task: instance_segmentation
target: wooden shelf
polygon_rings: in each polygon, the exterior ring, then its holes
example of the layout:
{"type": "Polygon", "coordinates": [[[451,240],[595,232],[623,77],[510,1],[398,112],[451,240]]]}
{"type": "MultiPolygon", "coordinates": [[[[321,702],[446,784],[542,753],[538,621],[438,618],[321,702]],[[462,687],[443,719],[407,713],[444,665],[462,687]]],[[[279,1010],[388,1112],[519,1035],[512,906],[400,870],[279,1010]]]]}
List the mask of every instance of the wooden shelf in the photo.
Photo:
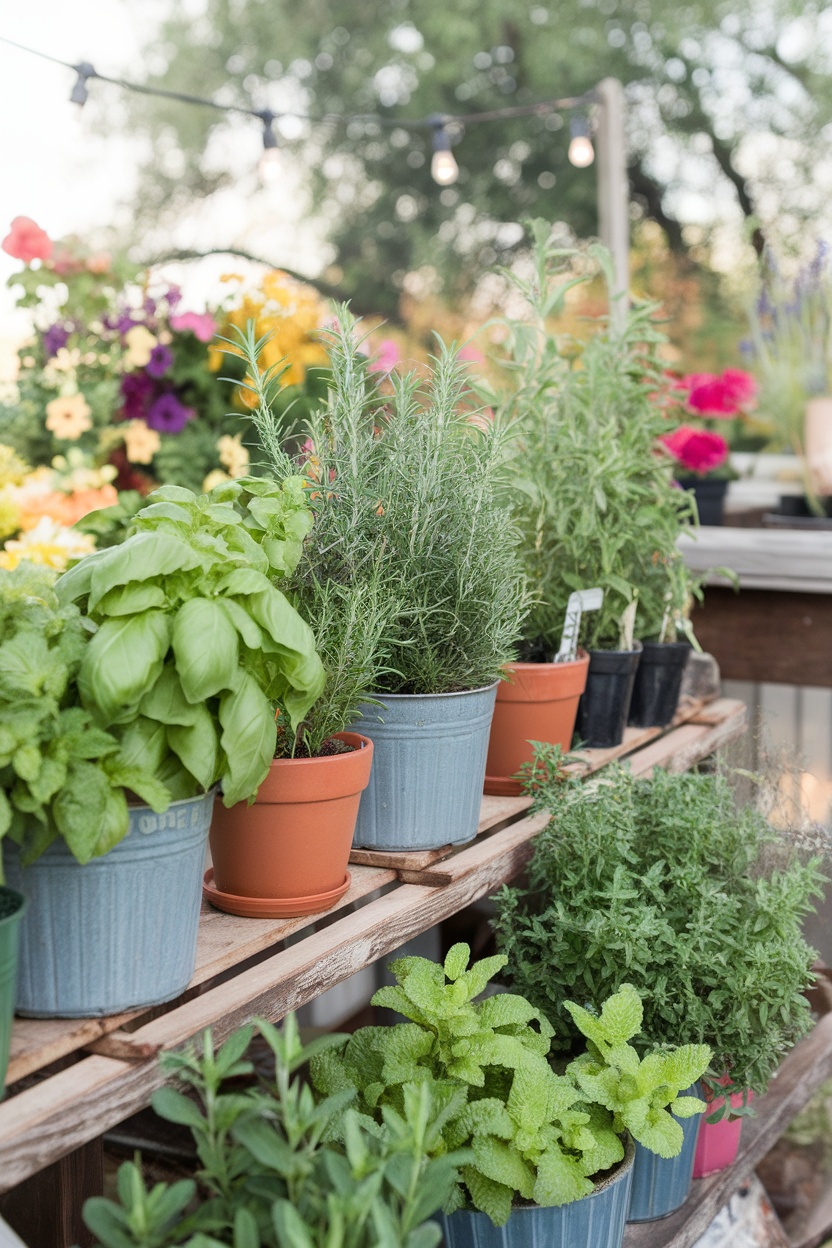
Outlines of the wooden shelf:
{"type": "MultiPolygon", "coordinates": [[[[393,855],[383,864],[354,863],[351,888],[337,906],[326,913],[292,920],[257,920],[237,918],[203,906],[196,973],[185,995],[165,1005],[116,1017],[87,1020],[15,1020],[7,1097],[0,1107],[0,1192],[4,1192],[88,1142],[149,1103],[152,1093],[164,1082],[156,1059],[160,1050],[179,1047],[210,1026],[217,1042],[254,1017],[279,1019],[511,879],[530,858],[533,839],[547,821],[546,814],[529,815],[527,798],[484,798],[478,838],[466,846],[419,855],[393,855]]],[[[611,751],[587,751],[574,765],[587,776],[617,758],[626,758],[636,775],[647,775],[657,766],[684,771],[745,730],[745,706],[722,698],[706,707],[688,707],[670,730],[630,730],[621,748],[611,751]]]]}

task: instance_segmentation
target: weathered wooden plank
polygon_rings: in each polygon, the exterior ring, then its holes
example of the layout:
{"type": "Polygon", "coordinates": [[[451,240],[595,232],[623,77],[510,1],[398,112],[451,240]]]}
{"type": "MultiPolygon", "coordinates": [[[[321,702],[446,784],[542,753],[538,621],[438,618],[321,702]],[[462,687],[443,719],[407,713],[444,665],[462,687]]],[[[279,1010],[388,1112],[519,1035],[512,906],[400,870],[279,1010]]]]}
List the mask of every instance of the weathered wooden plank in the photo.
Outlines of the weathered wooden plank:
{"type": "MultiPolygon", "coordinates": [[[[404,885],[224,983],[131,1033],[137,1046],[178,1047],[210,1025],[218,1042],[257,1015],[276,1021],[318,995],[489,892],[516,873],[526,859],[527,844],[504,847],[479,869],[444,888],[404,885]]],[[[94,1055],[0,1104],[0,1191],[6,1190],[145,1106],[164,1080],[155,1061],[130,1062],[94,1055]]]]}
{"type": "Polygon", "coordinates": [[[715,586],[706,588],[703,604],[694,608],[692,619],[698,638],[704,648],[716,658],[723,678],[741,681],[768,682],[832,688],[832,648],[828,642],[832,633],[832,592],[816,593],[745,589],[738,595],[731,590],[715,586]]]}
{"type": "MultiPolygon", "coordinates": [[[[225,914],[204,902],[200,918],[196,969],[187,991],[207,982],[220,973],[275,945],[327,916],[345,908],[395,880],[395,871],[358,866],[352,869],[352,882],[348,891],[331,910],[314,915],[288,919],[249,919],[225,914]]],[[[26,1076],[79,1049],[86,1048],[101,1052],[98,1043],[102,1038],[149,1013],[146,1009],[103,1018],[80,1020],[54,1019],[16,1019],[13,1028],[7,1082],[9,1087],[26,1076]]],[[[117,1046],[105,1046],[103,1050],[117,1056],[117,1046]]]]}
{"type": "Polygon", "coordinates": [[[405,883],[445,887],[472,873],[479,872],[489,861],[510,851],[515,854],[516,869],[525,864],[532,852],[531,840],[549,823],[549,812],[541,812],[510,825],[482,842],[478,842],[440,863],[420,871],[402,871],[399,876],[405,883]],[[529,851],[524,855],[519,851],[524,847],[529,851]]]}
{"type": "Polygon", "coordinates": [[[103,1141],[98,1138],[73,1151],[42,1171],[32,1176],[15,1190],[0,1198],[0,1215],[21,1238],[12,1238],[0,1220],[0,1248],[12,1248],[16,1244],[24,1248],[89,1248],[97,1242],[95,1236],[84,1225],[81,1214],[85,1199],[103,1194],[103,1141]]]}
{"type": "MultiPolygon", "coordinates": [[[[370,850],[354,848],[350,855],[350,863],[395,869],[420,870],[446,858],[455,851],[455,846],[449,844],[433,849],[426,850],[392,851],[370,850]]],[[[476,835],[480,836],[489,831],[499,829],[528,809],[531,802],[529,798],[521,796],[497,796],[483,795],[480,817],[476,835]]]]}
{"type": "Polygon", "coordinates": [[[698,703],[695,710],[683,720],[674,720],[674,727],[683,722],[688,722],[696,724],[716,725],[722,722],[729,716],[735,712],[740,702],[737,698],[725,697],[719,697],[708,703],[698,703]]]}
{"type": "Polygon", "coordinates": [[[648,777],[656,766],[661,766],[674,773],[680,773],[688,770],[729,742],[743,734],[747,725],[747,714],[744,704],[738,703],[735,710],[720,723],[712,726],[708,725],[686,724],[674,729],[665,737],[641,751],[631,760],[632,772],[637,775],[648,777]]]}
{"type": "Polygon", "coordinates": [[[708,1227],[716,1214],[761,1160],[821,1084],[832,1076],[832,1013],[822,1018],[814,1029],[785,1059],[765,1096],[755,1101],[756,1116],[744,1121],[737,1161],[730,1169],[694,1182],[690,1197],[683,1207],[659,1222],[627,1225],[623,1248],[690,1248],[708,1227]]]}

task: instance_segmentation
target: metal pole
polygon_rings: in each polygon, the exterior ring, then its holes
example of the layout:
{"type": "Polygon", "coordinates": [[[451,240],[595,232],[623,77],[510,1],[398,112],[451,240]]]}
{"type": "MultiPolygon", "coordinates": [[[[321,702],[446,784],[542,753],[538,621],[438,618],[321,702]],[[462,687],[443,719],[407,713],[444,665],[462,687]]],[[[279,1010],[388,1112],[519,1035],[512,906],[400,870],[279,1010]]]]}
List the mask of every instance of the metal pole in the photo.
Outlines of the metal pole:
{"type": "Polygon", "coordinates": [[[613,324],[626,314],[629,287],[629,189],[627,173],[625,127],[625,103],[622,82],[613,78],[607,78],[598,83],[597,92],[599,107],[596,141],[597,151],[599,234],[612,256],[614,280],[612,315],[613,324]]]}

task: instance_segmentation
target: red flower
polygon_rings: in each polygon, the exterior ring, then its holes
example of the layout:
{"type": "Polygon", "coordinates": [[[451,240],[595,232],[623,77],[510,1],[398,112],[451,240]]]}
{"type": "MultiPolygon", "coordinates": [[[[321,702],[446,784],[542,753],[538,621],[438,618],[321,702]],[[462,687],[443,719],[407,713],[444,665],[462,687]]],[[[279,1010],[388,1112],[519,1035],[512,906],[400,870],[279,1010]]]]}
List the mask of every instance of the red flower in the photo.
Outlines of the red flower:
{"type": "Polygon", "coordinates": [[[9,234],[2,240],[2,250],[14,258],[22,260],[27,264],[36,259],[47,260],[52,255],[53,245],[47,234],[30,218],[19,216],[13,219],[9,234]]]}
{"type": "Polygon", "coordinates": [[[736,369],[726,369],[721,375],[703,374],[693,374],[682,379],[679,387],[688,390],[688,408],[704,417],[732,418],[755,398],[757,388],[755,380],[746,372],[736,369]]]}
{"type": "Polygon", "coordinates": [[[739,369],[725,369],[722,375],[723,384],[731,389],[738,406],[743,407],[747,406],[755,400],[758,388],[755,378],[749,373],[739,369]]]}
{"type": "Polygon", "coordinates": [[[719,434],[705,430],[699,430],[684,424],[670,434],[661,436],[660,440],[672,456],[690,473],[705,474],[717,468],[726,461],[729,449],[726,440],[719,434]]]}

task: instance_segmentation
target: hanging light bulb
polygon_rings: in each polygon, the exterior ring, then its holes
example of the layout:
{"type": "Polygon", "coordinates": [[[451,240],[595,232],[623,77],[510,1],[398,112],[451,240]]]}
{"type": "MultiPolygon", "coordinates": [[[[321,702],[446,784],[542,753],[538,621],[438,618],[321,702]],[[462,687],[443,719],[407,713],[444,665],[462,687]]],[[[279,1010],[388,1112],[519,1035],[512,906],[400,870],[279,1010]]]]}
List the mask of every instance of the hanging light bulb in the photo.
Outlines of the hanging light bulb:
{"type": "Polygon", "coordinates": [[[86,103],[88,96],[87,82],[89,78],[97,76],[93,66],[87,62],[83,62],[74,67],[77,74],[77,78],[70,95],[70,102],[77,105],[81,108],[86,103]]]}
{"type": "Polygon", "coordinates": [[[448,186],[456,182],[459,175],[459,168],[452,151],[450,139],[441,117],[435,117],[431,122],[433,129],[433,154],[431,162],[431,174],[435,182],[442,186],[448,186]]]}
{"type": "Polygon", "coordinates": [[[594,148],[591,140],[589,123],[586,117],[580,116],[574,116],[570,122],[570,129],[571,137],[568,152],[568,158],[571,164],[578,168],[586,168],[593,163],[595,156],[594,148]]]}
{"type": "Polygon", "coordinates": [[[261,180],[267,184],[273,184],[280,178],[282,171],[282,158],[278,140],[273,128],[274,115],[270,111],[259,114],[263,123],[263,151],[258,163],[258,170],[261,180]]]}

